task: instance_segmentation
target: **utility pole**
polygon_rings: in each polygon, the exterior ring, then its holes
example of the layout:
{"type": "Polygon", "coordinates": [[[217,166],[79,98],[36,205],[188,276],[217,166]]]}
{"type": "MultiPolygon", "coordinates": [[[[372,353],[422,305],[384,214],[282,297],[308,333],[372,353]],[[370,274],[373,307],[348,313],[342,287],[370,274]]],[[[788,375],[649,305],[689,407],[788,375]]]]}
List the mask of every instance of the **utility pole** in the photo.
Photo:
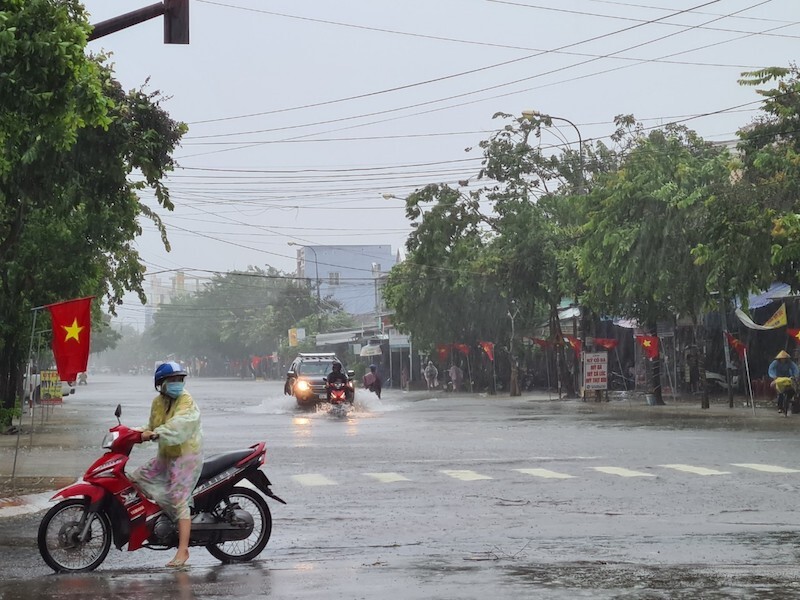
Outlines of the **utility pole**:
{"type": "Polygon", "coordinates": [[[114,17],[96,24],[88,38],[89,42],[160,16],[164,15],[164,44],[189,44],[189,0],[164,0],[164,1],[114,17]]]}

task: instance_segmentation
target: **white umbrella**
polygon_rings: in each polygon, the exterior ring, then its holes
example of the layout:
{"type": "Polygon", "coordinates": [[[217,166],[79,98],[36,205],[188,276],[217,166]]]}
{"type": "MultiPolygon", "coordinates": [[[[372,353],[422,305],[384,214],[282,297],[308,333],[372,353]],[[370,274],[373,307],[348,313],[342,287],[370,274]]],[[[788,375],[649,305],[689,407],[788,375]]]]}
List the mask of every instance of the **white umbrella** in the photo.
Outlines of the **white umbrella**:
{"type": "Polygon", "coordinates": [[[361,348],[359,355],[362,357],[377,356],[382,355],[382,350],[380,345],[366,345],[361,348]]]}

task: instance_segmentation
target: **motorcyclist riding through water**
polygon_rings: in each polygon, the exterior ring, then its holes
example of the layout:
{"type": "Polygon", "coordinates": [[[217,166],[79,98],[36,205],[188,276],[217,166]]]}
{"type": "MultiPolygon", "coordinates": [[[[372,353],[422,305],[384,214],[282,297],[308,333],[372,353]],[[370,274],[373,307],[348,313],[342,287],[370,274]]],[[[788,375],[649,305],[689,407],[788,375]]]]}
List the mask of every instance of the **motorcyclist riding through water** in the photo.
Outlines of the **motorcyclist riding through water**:
{"type": "Polygon", "coordinates": [[[330,400],[330,385],[340,382],[346,385],[349,381],[349,377],[342,370],[342,365],[339,361],[334,361],[331,366],[331,371],[326,378],[328,390],[328,400],[330,400]]]}

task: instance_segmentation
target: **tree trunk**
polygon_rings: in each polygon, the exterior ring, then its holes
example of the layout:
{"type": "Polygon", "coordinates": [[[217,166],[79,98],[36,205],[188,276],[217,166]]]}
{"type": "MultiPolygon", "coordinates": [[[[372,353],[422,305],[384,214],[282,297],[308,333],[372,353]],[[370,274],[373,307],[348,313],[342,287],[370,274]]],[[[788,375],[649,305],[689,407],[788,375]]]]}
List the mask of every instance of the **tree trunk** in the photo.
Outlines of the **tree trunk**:
{"type": "Polygon", "coordinates": [[[562,386],[566,388],[564,393],[568,397],[575,397],[575,391],[573,378],[571,377],[567,368],[567,361],[564,352],[564,338],[560,323],[558,316],[558,308],[556,304],[551,304],[551,314],[550,318],[551,330],[557,358],[557,367],[559,382],[559,397],[561,394],[562,386]]]}

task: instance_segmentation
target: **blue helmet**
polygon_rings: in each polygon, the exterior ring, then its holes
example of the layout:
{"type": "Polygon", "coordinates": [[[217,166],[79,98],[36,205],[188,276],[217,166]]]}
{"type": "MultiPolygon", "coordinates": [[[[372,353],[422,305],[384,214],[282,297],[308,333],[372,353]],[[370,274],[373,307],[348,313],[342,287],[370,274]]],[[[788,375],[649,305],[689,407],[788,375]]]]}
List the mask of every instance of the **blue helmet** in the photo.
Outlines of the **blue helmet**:
{"type": "Polygon", "coordinates": [[[372,371],[377,370],[377,366],[374,364],[370,364],[369,367],[370,370],[372,371]]]}
{"type": "Polygon", "coordinates": [[[162,363],[155,369],[154,380],[155,388],[158,390],[165,379],[174,376],[186,376],[187,372],[183,369],[179,363],[172,361],[162,363]]]}

